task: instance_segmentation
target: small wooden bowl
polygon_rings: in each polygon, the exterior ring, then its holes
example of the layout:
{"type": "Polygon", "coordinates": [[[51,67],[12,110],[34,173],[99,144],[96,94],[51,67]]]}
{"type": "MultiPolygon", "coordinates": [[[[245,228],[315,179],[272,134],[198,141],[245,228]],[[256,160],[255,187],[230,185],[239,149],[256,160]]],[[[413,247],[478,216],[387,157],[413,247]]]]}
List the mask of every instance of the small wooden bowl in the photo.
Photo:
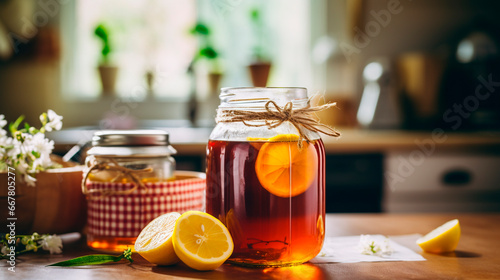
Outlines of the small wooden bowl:
{"type": "Polygon", "coordinates": [[[36,185],[33,187],[20,182],[20,178],[16,176],[15,201],[14,217],[9,215],[8,206],[8,173],[0,173],[0,223],[5,231],[8,230],[7,225],[11,222],[15,222],[15,234],[31,234],[35,232],[42,234],[47,233],[54,234],[81,231],[86,221],[86,201],[81,191],[81,183],[83,166],[74,166],[65,168],[53,169],[36,174],[36,185]],[[17,220],[6,220],[13,217],[17,218],[17,220]]]}

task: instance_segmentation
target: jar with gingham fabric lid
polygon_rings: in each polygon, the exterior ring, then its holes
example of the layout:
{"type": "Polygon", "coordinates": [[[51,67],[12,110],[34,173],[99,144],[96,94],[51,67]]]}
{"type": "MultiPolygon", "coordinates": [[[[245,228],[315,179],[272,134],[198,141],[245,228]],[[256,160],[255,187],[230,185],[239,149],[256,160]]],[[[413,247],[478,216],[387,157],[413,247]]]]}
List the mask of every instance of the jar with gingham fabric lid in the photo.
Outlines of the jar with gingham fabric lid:
{"type": "Polygon", "coordinates": [[[132,248],[136,238],[144,227],[152,220],[162,214],[170,212],[184,212],[190,210],[204,210],[205,174],[196,172],[175,171],[175,159],[171,156],[176,154],[176,150],[170,145],[168,132],[160,130],[110,130],[96,132],[92,140],[92,148],[87,152],[86,167],[82,184],[82,192],[86,195],[88,208],[87,215],[87,245],[95,250],[121,252],[128,247],[132,248]]]}

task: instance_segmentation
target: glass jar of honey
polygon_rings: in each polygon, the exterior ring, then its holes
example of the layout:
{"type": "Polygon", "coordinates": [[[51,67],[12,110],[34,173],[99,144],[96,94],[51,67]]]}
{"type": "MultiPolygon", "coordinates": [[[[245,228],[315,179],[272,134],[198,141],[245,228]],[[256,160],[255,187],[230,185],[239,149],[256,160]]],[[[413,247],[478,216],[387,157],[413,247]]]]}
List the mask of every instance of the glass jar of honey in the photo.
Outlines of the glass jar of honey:
{"type": "Polygon", "coordinates": [[[168,187],[164,184],[175,179],[175,159],[171,156],[177,152],[169,143],[169,136],[167,132],[159,130],[130,130],[126,131],[111,130],[96,132],[92,140],[92,148],[87,151],[85,178],[82,183],[82,189],[87,198],[88,204],[87,243],[89,247],[103,251],[122,251],[128,247],[133,247],[136,238],[142,229],[149,221],[163,213],[168,202],[168,187]]]}
{"type": "Polygon", "coordinates": [[[300,125],[300,118],[291,119],[296,112],[309,106],[306,88],[224,88],[220,95],[221,103],[218,109],[217,124],[210,136],[207,149],[207,187],[206,212],[220,219],[228,228],[234,241],[234,251],[228,262],[246,266],[284,266],[301,264],[315,257],[321,250],[324,238],[325,226],[325,155],[323,143],[318,134],[300,125]]]}

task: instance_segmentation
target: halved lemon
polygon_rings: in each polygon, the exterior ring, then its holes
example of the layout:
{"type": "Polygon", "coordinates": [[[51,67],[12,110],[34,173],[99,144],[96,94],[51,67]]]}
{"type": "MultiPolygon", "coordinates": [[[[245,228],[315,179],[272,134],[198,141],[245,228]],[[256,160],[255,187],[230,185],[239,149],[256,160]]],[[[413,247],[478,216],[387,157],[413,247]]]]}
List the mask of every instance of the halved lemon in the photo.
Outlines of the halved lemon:
{"type": "Polygon", "coordinates": [[[262,146],[257,157],[255,167],[256,174],[261,184],[266,190],[275,195],[281,197],[292,197],[303,193],[309,188],[315,177],[317,170],[317,156],[314,146],[304,141],[302,149],[299,149],[298,145],[299,136],[292,134],[281,134],[271,138],[262,146]]]}
{"type": "Polygon", "coordinates": [[[453,220],[449,221],[435,229],[426,235],[422,237],[417,240],[417,244],[426,252],[435,253],[441,253],[454,251],[456,248],[460,239],[461,231],[460,225],[458,219],[453,220]]]}
{"type": "Polygon", "coordinates": [[[217,268],[225,262],[229,258],[233,251],[234,245],[230,234],[227,228],[216,218],[208,214],[198,211],[188,211],[181,215],[177,220],[173,234],[173,246],[176,254],[185,264],[194,269],[199,270],[212,270],[217,268]]]}
{"type": "Polygon", "coordinates": [[[179,259],[174,251],[172,240],[172,234],[174,230],[176,220],[180,217],[180,214],[176,212],[172,212],[160,216],[151,221],[140,233],[135,243],[135,251],[147,260],[152,263],[160,265],[171,265],[177,263],[179,259]]]}

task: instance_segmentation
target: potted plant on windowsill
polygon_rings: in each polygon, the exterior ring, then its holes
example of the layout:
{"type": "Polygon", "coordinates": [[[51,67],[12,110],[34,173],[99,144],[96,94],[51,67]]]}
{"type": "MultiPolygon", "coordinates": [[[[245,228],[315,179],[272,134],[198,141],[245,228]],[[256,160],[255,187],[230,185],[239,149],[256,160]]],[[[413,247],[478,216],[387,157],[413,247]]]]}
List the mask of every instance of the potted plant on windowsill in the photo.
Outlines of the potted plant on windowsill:
{"type": "Polygon", "coordinates": [[[194,62],[202,60],[207,64],[208,68],[208,82],[209,86],[210,94],[215,94],[219,89],[219,85],[223,75],[222,67],[222,63],[219,56],[219,52],[214,48],[211,37],[212,32],[206,24],[199,22],[191,29],[191,34],[192,34],[199,38],[199,49],[194,58],[194,62]]]}
{"type": "Polygon", "coordinates": [[[51,154],[55,143],[45,138],[45,131],[59,130],[62,125],[62,117],[57,115],[54,111],[50,110],[40,116],[42,126],[39,130],[25,123],[22,129],[18,128],[23,120],[22,116],[9,125],[10,137],[4,128],[7,123],[3,115],[0,115],[0,205],[2,209],[0,216],[2,228],[6,231],[8,223],[15,222],[15,234],[30,234],[34,232],[47,233],[62,233],[82,230],[85,223],[86,203],[80,187],[84,168],[74,163],[63,162],[51,154]]]}
{"type": "Polygon", "coordinates": [[[264,32],[264,25],[261,13],[259,9],[256,8],[250,11],[250,16],[254,30],[256,39],[256,43],[253,49],[253,60],[248,67],[250,72],[252,82],[255,87],[266,87],[271,67],[271,61],[265,56],[263,43],[264,37],[263,30],[264,32]]]}
{"type": "Polygon", "coordinates": [[[115,93],[115,88],[118,70],[118,67],[110,62],[110,56],[112,52],[112,49],[110,41],[109,31],[107,27],[103,24],[99,24],[94,31],[94,35],[102,41],[101,57],[98,68],[102,87],[102,93],[105,95],[111,95],[115,93]]]}

